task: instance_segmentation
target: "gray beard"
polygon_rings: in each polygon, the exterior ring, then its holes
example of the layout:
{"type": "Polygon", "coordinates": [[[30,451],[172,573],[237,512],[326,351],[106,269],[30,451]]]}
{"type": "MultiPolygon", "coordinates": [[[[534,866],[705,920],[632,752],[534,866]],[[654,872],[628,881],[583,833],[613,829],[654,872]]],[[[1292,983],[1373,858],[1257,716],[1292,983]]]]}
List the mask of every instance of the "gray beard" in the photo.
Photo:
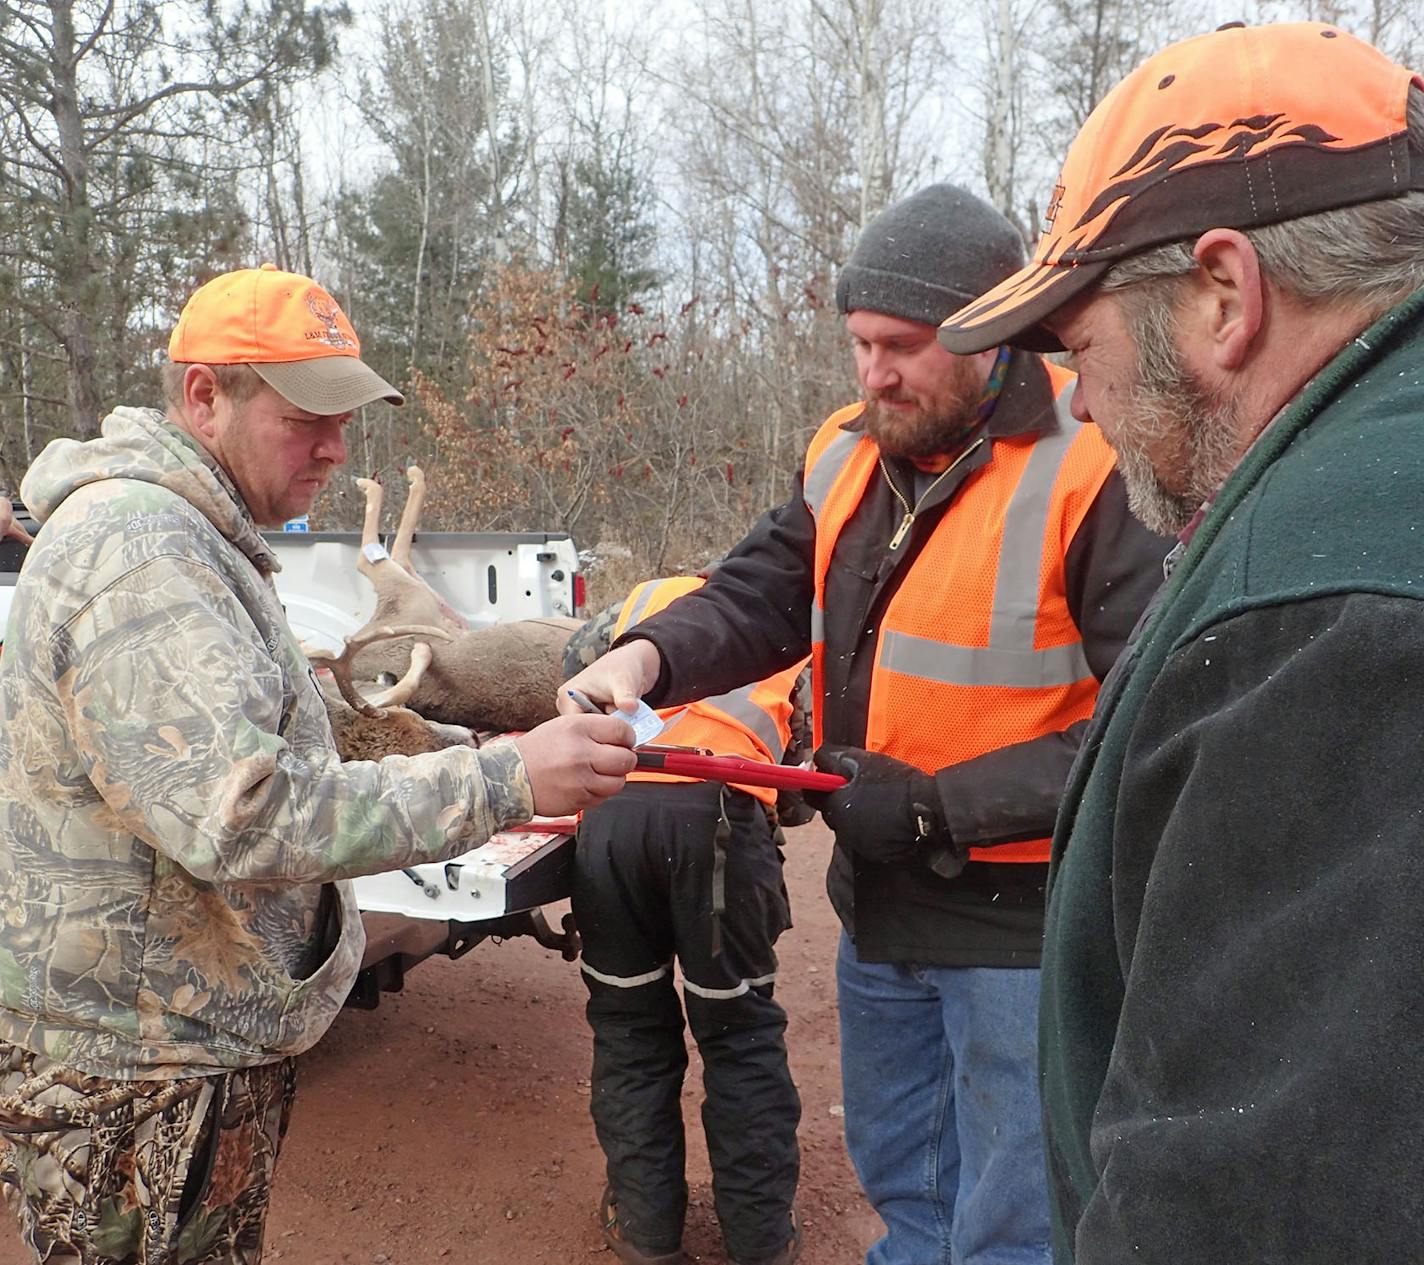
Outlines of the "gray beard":
{"type": "Polygon", "coordinates": [[[1148,530],[1162,536],[1178,536],[1188,524],[1205,498],[1174,494],[1161,483],[1147,458],[1136,450],[1118,450],[1117,458],[1126,491],[1129,510],[1148,530]]]}
{"type": "Polygon", "coordinates": [[[1204,503],[1214,496],[1239,460],[1240,408],[1232,401],[1215,397],[1186,367],[1173,339],[1169,321],[1132,320],[1138,351],[1137,379],[1128,394],[1126,411],[1115,446],[1131,512],[1152,532],[1168,536],[1180,534],[1204,503]],[[1179,493],[1167,486],[1146,455],[1151,443],[1166,438],[1175,440],[1171,447],[1181,454],[1171,474],[1179,493]]]}
{"type": "Polygon", "coordinates": [[[1164,434],[1172,427],[1183,431],[1184,459],[1176,472],[1182,491],[1176,493],[1165,485],[1140,447],[1128,441],[1117,452],[1130,510],[1149,530],[1162,535],[1179,535],[1201,506],[1217,492],[1240,458],[1237,449],[1238,410],[1233,404],[1209,398],[1196,382],[1180,382],[1169,397],[1143,391],[1131,406],[1137,414],[1132,427],[1136,437],[1146,432],[1164,434]]]}

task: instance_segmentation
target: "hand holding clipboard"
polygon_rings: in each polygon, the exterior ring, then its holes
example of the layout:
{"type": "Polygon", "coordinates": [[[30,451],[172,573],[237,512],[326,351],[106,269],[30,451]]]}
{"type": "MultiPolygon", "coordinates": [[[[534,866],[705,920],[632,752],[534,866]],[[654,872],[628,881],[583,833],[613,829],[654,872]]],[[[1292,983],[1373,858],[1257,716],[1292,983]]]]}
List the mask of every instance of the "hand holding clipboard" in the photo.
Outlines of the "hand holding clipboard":
{"type": "MultiPolygon", "coordinates": [[[[638,768],[704,780],[787,789],[829,792],[844,786],[847,780],[838,775],[792,766],[771,764],[738,756],[727,756],[677,748],[657,748],[645,738],[635,750],[638,768]]],[[[602,713],[601,709],[578,690],[569,689],[565,691],[585,712],[602,713]]]]}

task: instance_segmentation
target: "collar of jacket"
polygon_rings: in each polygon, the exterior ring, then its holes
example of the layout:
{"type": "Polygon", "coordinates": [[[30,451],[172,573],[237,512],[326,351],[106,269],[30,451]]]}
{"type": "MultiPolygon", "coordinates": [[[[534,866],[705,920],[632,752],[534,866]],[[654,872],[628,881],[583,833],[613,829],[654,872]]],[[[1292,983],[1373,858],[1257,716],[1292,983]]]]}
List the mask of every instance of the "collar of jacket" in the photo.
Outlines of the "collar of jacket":
{"type": "MultiPolygon", "coordinates": [[[[972,437],[981,434],[991,439],[1008,437],[1031,432],[1053,433],[1059,429],[1051,383],[1042,359],[1037,353],[1016,349],[1010,360],[1006,379],[996,406],[982,429],[974,431],[972,437]]],[[[843,430],[855,432],[863,429],[863,408],[841,425],[843,430]]]]}
{"type": "Polygon", "coordinates": [[[200,460],[208,469],[219,486],[231,500],[242,520],[226,529],[221,522],[215,524],[252,560],[258,570],[270,575],[280,571],[281,565],[261,534],[261,528],[255,521],[241,493],[224,467],[199,442],[166,420],[165,425],[191,444],[200,460]]]}
{"type": "Polygon", "coordinates": [[[51,441],[30,466],[20,487],[26,505],[40,522],[46,520],[62,502],[82,486],[112,479],[131,479],[163,486],[192,505],[235,547],[248,557],[259,571],[268,575],[280,569],[230,476],[201,444],[155,409],[118,406],[102,420],[99,437],[85,441],[63,438],[51,441]]]}
{"type": "Polygon", "coordinates": [[[174,488],[199,509],[230,542],[250,559],[259,572],[269,576],[281,570],[280,564],[264,539],[244,499],[228,472],[200,442],[156,410],[122,410],[134,414],[145,415],[155,434],[165,438],[165,446],[172,451],[186,450],[187,456],[183,462],[195,475],[186,489],[174,488]]]}

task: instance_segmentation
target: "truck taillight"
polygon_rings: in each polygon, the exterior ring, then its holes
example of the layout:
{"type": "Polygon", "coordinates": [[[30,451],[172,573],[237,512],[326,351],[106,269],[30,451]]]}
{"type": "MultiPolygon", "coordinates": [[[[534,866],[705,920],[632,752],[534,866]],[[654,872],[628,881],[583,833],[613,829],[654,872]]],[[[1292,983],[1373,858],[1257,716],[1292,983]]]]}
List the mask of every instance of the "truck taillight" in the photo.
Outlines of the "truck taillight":
{"type": "Polygon", "coordinates": [[[582,613],[586,605],[587,596],[585,576],[581,573],[576,572],[573,577],[573,589],[574,609],[576,613],[582,613]]]}

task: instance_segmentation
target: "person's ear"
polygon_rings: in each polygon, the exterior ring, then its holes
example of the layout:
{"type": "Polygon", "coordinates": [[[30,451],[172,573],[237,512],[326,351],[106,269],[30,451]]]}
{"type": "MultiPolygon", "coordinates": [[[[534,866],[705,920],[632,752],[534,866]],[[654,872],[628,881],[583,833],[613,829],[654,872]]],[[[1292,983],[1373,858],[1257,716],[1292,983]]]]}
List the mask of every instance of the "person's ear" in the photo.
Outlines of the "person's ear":
{"type": "Polygon", "coordinates": [[[1193,301],[1197,308],[1199,331],[1210,359],[1219,370],[1229,372],[1239,371],[1247,362],[1264,327],[1266,300],[1264,282],[1255,248],[1246,236],[1235,229],[1211,229],[1197,240],[1193,253],[1198,265],[1197,291],[1193,301]]]}
{"type": "Polygon", "coordinates": [[[194,427],[205,436],[211,437],[214,432],[214,421],[219,390],[216,376],[209,366],[202,364],[190,364],[185,371],[183,381],[183,400],[186,416],[194,427]]]}

